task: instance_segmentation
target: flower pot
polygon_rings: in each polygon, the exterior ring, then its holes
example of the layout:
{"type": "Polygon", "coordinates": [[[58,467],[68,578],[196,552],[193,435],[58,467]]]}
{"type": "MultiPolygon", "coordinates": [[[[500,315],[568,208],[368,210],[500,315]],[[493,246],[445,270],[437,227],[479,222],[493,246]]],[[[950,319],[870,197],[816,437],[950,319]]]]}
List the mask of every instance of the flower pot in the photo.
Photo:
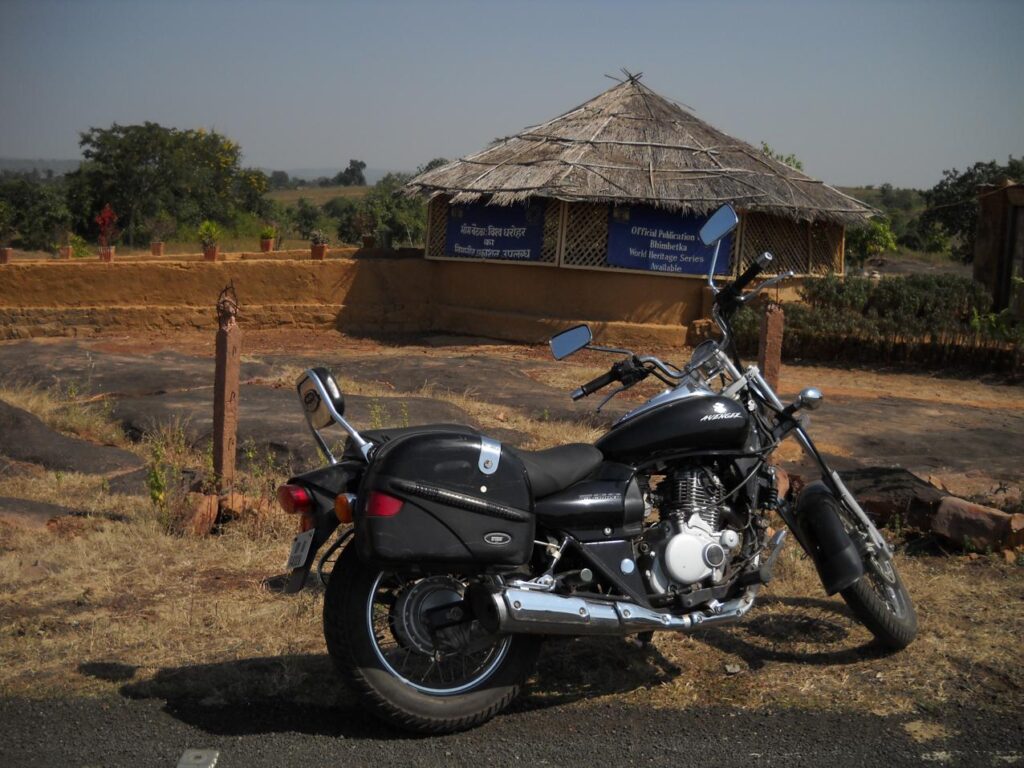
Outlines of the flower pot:
{"type": "Polygon", "coordinates": [[[72,259],[74,251],[73,246],[68,245],[60,246],[57,258],[64,259],[72,259]]]}
{"type": "Polygon", "coordinates": [[[262,238],[260,241],[260,246],[261,252],[268,253],[273,251],[274,238],[262,238]]]}
{"type": "Polygon", "coordinates": [[[324,244],[319,245],[315,244],[311,244],[311,256],[313,260],[324,260],[328,246],[324,244]]]}
{"type": "Polygon", "coordinates": [[[219,246],[215,244],[211,246],[204,246],[203,249],[204,260],[209,261],[217,261],[219,256],[219,246]]]}
{"type": "Polygon", "coordinates": [[[151,244],[151,255],[154,256],[160,257],[164,255],[164,243],[160,241],[152,241],[151,244]]]}
{"type": "Polygon", "coordinates": [[[99,257],[102,262],[111,262],[114,260],[115,252],[115,246],[101,246],[99,249],[99,257]]]}
{"type": "Polygon", "coordinates": [[[375,240],[374,236],[370,235],[363,235],[362,240],[363,248],[369,249],[373,249],[375,246],[375,240]]]}
{"type": "Polygon", "coordinates": [[[0,264],[7,264],[10,262],[13,252],[13,248],[9,247],[0,247],[0,264]]]}

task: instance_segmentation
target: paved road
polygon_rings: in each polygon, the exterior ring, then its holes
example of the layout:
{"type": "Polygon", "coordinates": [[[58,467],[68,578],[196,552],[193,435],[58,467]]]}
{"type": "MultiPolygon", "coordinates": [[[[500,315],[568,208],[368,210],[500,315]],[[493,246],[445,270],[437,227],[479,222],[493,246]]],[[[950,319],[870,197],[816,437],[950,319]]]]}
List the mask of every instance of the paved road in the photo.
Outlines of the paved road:
{"type": "Polygon", "coordinates": [[[593,766],[616,765],[726,766],[897,766],[901,765],[982,766],[1024,765],[1024,740],[1018,719],[1010,713],[997,714],[956,709],[930,715],[928,721],[941,723],[953,737],[920,744],[910,738],[903,724],[914,718],[803,712],[751,713],[726,710],[647,711],[598,701],[508,713],[474,731],[443,737],[415,738],[392,732],[362,715],[312,706],[220,708],[163,705],[160,701],[107,698],[63,701],[0,700],[0,766],[173,766],[186,748],[213,748],[220,752],[219,768],[238,766],[373,766],[410,765],[441,766],[593,766]]]}

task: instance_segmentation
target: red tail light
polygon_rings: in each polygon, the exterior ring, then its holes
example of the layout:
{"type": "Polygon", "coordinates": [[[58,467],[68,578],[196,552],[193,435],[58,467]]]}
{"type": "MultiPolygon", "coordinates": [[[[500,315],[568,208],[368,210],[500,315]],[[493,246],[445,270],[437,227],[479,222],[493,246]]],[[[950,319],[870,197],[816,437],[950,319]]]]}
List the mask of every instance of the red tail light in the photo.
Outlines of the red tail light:
{"type": "Polygon", "coordinates": [[[404,502],[401,500],[384,493],[375,491],[370,494],[368,501],[366,515],[372,517],[390,517],[396,515],[402,507],[404,502]]]}
{"type": "Polygon", "coordinates": [[[297,485],[286,484],[280,486],[277,491],[277,495],[279,503],[283,510],[289,514],[300,514],[304,515],[311,514],[313,501],[309,492],[304,488],[297,485]]]}

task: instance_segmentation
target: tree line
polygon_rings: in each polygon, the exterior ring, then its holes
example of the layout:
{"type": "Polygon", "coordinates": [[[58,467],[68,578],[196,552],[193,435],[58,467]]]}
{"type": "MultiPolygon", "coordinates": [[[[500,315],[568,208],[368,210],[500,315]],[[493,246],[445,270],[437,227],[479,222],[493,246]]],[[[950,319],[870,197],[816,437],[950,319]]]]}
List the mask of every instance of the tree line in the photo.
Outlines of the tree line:
{"type": "MultiPolygon", "coordinates": [[[[239,143],[215,131],[171,128],[148,122],[138,125],[113,124],[110,128],[91,128],[79,135],[83,160],[78,169],[62,175],[0,170],[0,244],[14,244],[26,250],[55,250],[57,245],[100,240],[102,226],[113,240],[133,246],[153,241],[197,239],[200,227],[207,221],[242,238],[272,233],[278,238],[297,235],[308,239],[313,233],[346,243],[356,243],[365,235],[387,231],[397,243],[420,244],[425,232],[426,213],[424,200],[399,194],[409,174],[389,174],[360,197],[334,199],[320,206],[303,199],[290,206],[268,198],[268,191],[307,185],[280,170],[269,173],[243,166],[239,143]]],[[[365,186],[365,162],[354,159],[334,176],[315,180],[310,186],[365,186]]],[[[438,159],[424,167],[446,162],[438,159]]]]}

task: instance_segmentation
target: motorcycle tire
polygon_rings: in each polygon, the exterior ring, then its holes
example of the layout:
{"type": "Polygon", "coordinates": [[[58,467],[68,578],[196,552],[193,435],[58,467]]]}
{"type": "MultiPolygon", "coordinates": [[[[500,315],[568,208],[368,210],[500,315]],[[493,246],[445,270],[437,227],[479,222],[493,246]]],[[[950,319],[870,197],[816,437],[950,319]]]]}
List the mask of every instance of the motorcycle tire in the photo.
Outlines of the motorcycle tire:
{"type": "Polygon", "coordinates": [[[323,614],[324,630],[329,653],[343,678],[381,719],[404,730],[435,735],[473,728],[495,716],[510,704],[533,669],[539,652],[540,638],[520,635],[493,636],[495,649],[479,674],[457,686],[452,680],[426,684],[404,671],[409,658],[422,667],[424,661],[433,659],[422,646],[430,641],[430,636],[414,624],[416,614],[430,609],[431,596],[446,592],[449,603],[460,581],[456,575],[404,579],[394,572],[363,563],[351,545],[342,552],[327,584],[323,614]],[[389,596],[381,587],[388,580],[404,583],[389,606],[389,596]],[[381,647],[389,634],[397,640],[386,648],[381,647]],[[406,658],[399,667],[394,660],[404,653],[406,658]]]}
{"type": "MultiPolygon", "coordinates": [[[[881,552],[878,556],[864,559],[864,575],[850,587],[841,590],[840,594],[856,617],[874,636],[881,645],[892,650],[899,650],[908,646],[917,636],[917,618],[913,603],[892,559],[881,552]]],[[[822,498],[822,503],[834,505],[834,510],[857,535],[866,535],[861,529],[862,523],[845,506],[831,495],[822,498]]]]}

